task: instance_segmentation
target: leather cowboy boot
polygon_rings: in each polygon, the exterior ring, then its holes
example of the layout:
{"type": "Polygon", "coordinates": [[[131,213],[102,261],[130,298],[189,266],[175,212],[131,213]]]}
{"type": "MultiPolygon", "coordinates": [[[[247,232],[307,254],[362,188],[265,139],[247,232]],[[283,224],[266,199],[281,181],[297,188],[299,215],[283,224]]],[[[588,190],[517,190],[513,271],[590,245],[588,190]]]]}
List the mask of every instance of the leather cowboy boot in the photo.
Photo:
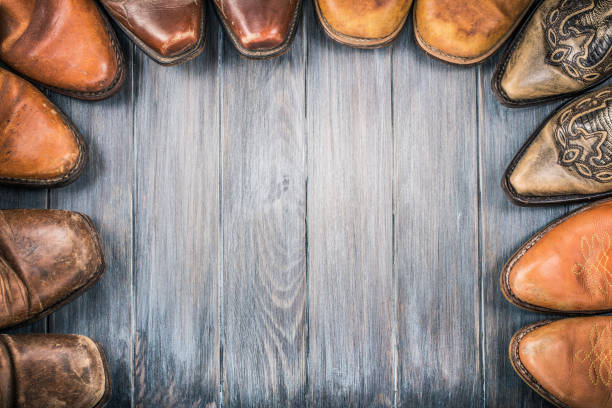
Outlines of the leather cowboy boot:
{"type": "Polygon", "coordinates": [[[361,1],[339,0],[315,0],[315,6],[319,20],[324,30],[329,37],[342,44],[354,47],[367,49],[387,46],[398,37],[408,17],[412,0],[367,0],[361,1]]]}
{"type": "Polygon", "coordinates": [[[84,336],[52,334],[30,334],[26,335],[0,335],[0,407],[13,408],[102,408],[111,396],[111,385],[106,356],[101,346],[94,341],[84,336]]]}
{"type": "Polygon", "coordinates": [[[424,51],[435,58],[451,63],[466,65],[480,63],[495,53],[508,38],[528,11],[534,0],[416,0],[413,25],[417,42],[424,51]]]}
{"type": "Polygon", "coordinates": [[[100,279],[104,271],[103,253],[98,235],[88,217],[78,213],[56,210],[0,210],[0,292],[0,329],[18,326],[32,322],[46,316],[73,300],[92,286],[100,279]]]}
{"type": "Polygon", "coordinates": [[[102,99],[111,95],[117,91],[124,81],[126,72],[123,56],[115,34],[93,0],[0,0],[0,59],[13,69],[34,81],[60,93],[77,98],[93,100],[102,99]]]}
{"type": "Polygon", "coordinates": [[[0,184],[6,184],[33,187],[57,187],[71,183],[81,175],[87,160],[87,151],[83,139],[69,119],[36,88],[24,80],[0,67],[0,184]]]}
{"type": "Polygon", "coordinates": [[[538,7],[529,21],[521,30],[502,58],[492,80],[492,87],[500,102],[511,107],[527,106],[552,100],[582,92],[602,82],[612,74],[612,0],[545,0],[538,7]]]}
{"type": "Polygon", "coordinates": [[[162,65],[173,65],[185,62],[198,56],[204,49],[206,33],[206,8],[201,0],[101,0],[102,4],[113,18],[120,28],[149,56],[162,65]]]}
{"type": "Polygon", "coordinates": [[[504,189],[511,200],[520,205],[531,205],[561,203],[601,198],[612,194],[612,86],[608,86],[578,98],[554,112],[530,138],[513,159],[505,173],[502,183],[504,189]]]}
{"type": "Polygon", "coordinates": [[[300,15],[302,0],[214,0],[215,9],[226,31],[240,54],[246,57],[260,59],[275,57],[287,52],[295,35],[300,15]]]}
{"type": "Polygon", "coordinates": [[[612,254],[612,199],[607,199],[584,207],[553,222],[526,242],[510,259],[503,269],[500,278],[501,291],[509,302],[526,310],[553,313],[588,314],[612,311],[612,263],[609,258],[612,254]]]}
{"type": "Polygon", "coordinates": [[[587,317],[540,322],[521,329],[512,338],[509,349],[510,361],[517,374],[534,390],[544,398],[558,407],[569,408],[612,408],[610,396],[612,389],[612,317],[607,316],[587,317]]]}

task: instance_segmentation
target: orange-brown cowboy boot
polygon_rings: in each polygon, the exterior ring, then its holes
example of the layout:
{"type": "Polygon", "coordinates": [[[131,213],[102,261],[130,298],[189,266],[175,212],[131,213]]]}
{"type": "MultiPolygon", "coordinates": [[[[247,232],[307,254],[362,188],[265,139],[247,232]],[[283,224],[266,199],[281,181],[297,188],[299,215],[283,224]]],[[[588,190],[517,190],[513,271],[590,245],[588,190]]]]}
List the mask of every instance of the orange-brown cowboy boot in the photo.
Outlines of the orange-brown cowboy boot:
{"type": "Polygon", "coordinates": [[[13,69],[34,81],[60,93],[77,98],[93,100],[102,99],[111,95],[117,91],[124,81],[126,72],[123,55],[113,30],[93,0],[0,0],[0,59],[13,69]]]}
{"type": "Polygon", "coordinates": [[[206,7],[202,0],[100,0],[103,5],[121,29],[148,55],[162,65],[173,65],[185,62],[198,56],[204,49],[206,33],[206,7]]]}
{"type": "Polygon", "coordinates": [[[590,313],[603,312],[612,310],[612,263],[609,258],[612,254],[612,199],[608,199],[584,207],[552,223],[526,242],[510,259],[503,269],[500,277],[501,289],[506,298],[515,305],[529,310],[553,313],[590,313]]]}
{"type": "Polygon", "coordinates": [[[537,8],[528,22],[520,31],[500,61],[492,80],[492,87],[500,102],[511,107],[527,106],[552,100],[582,92],[602,82],[612,75],[612,0],[545,0],[537,8]]]}
{"type": "Polygon", "coordinates": [[[67,211],[53,210],[0,210],[0,329],[18,326],[35,321],[51,313],[73,300],[92,286],[100,279],[104,271],[104,257],[99,238],[89,218],[81,214],[67,211]]]}
{"type": "Polygon", "coordinates": [[[57,187],[71,183],[79,177],[85,166],[87,159],[87,150],[83,139],[68,118],[35,87],[12,73],[0,68],[0,184],[6,184],[30,187],[57,187]]]}
{"type": "Polygon", "coordinates": [[[102,348],[98,343],[84,336],[55,334],[29,334],[25,335],[0,335],[0,408],[102,408],[111,396],[111,382],[106,357],[102,348]]]}
{"type": "Polygon", "coordinates": [[[565,319],[553,322],[545,321],[528,326],[518,331],[511,340],[509,351],[511,364],[519,376],[534,390],[544,398],[558,407],[565,408],[612,408],[612,317],[608,316],[565,319]]]}
{"type": "Polygon", "coordinates": [[[324,30],[329,37],[342,44],[359,48],[378,48],[388,45],[398,37],[408,17],[412,0],[366,0],[362,1],[340,0],[315,0],[315,6],[319,20],[324,30]]]}
{"type": "Polygon", "coordinates": [[[509,37],[533,4],[534,0],[416,0],[415,4],[413,25],[416,39],[420,47],[431,56],[450,63],[466,65],[480,63],[495,53],[509,37]]]}

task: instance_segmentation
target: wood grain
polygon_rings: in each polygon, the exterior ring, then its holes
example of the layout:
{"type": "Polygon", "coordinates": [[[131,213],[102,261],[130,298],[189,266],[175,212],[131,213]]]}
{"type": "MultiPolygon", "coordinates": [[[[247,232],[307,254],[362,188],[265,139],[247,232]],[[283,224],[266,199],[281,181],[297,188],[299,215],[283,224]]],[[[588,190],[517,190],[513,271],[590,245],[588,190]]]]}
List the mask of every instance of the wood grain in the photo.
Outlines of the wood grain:
{"type": "Polygon", "coordinates": [[[209,26],[207,47],[202,56],[186,64],[169,68],[158,65],[140,51],[136,51],[135,68],[136,73],[134,127],[136,171],[134,206],[135,245],[134,286],[135,306],[135,407],[202,407],[218,405],[219,385],[218,265],[219,261],[219,125],[218,28],[209,26]]]}
{"type": "Polygon", "coordinates": [[[411,25],[393,51],[394,115],[394,188],[395,274],[397,278],[399,391],[398,406],[412,407],[457,406],[478,406],[482,380],[479,347],[478,253],[477,163],[475,157],[477,150],[477,92],[476,69],[452,66],[430,58],[413,45],[411,25]]]}
{"type": "Polygon", "coordinates": [[[289,53],[272,62],[246,60],[238,56],[230,41],[224,41],[222,106],[223,228],[223,265],[224,357],[225,403],[227,407],[264,405],[277,406],[303,406],[306,381],[306,280],[305,190],[306,180],[305,166],[304,69],[303,37],[298,35],[289,53]]]}
{"type": "Polygon", "coordinates": [[[339,46],[327,38],[309,12],[309,41],[307,75],[308,165],[308,235],[310,324],[309,343],[309,399],[312,406],[394,406],[393,358],[393,337],[394,313],[392,267],[392,151],[391,68],[390,49],[366,51],[339,46]]]}
{"type": "Polygon", "coordinates": [[[523,311],[509,304],[499,290],[499,274],[507,259],[531,236],[550,222],[568,211],[568,207],[538,208],[522,208],[509,203],[500,186],[501,179],[506,167],[520,147],[538,126],[559,103],[527,109],[508,109],[499,104],[490,90],[490,80],[494,67],[495,60],[485,64],[479,71],[480,86],[479,103],[481,112],[479,126],[480,144],[479,149],[481,197],[481,255],[483,315],[484,323],[483,330],[485,359],[484,402],[486,406],[501,406],[524,407],[551,406],[530,389],[513,371],[507,357],[507,348],[512,335],[525,325],[552,317],[544,314],[523,311]]]}
{"type": "MultiPolygon", "coordinates": [[[[73,184],[65,188],[50,190],[50,207],[81,212],[91,217],[100,234],[106,258],[106,271],[100,282],[76,300],[49,317],[49,331],[82,334],[90,337],[101,343],[108,357],[113,387],[113,394],[109,406],[128,406],[132,398],[132,349],[133,345],[132,326],[132,182],[133,160],[132,83],[131,72],[128,70],[128,78],[119,93],[111,98],[100,102],[91,103],[51,94],[52,100],[70,117],[85,139],[89,149],[89,160],[84,174],[73,184]]],[[[132,48],[130,43],[122,38],[122,43],[129,66],[132,60],[132,48]]]]}

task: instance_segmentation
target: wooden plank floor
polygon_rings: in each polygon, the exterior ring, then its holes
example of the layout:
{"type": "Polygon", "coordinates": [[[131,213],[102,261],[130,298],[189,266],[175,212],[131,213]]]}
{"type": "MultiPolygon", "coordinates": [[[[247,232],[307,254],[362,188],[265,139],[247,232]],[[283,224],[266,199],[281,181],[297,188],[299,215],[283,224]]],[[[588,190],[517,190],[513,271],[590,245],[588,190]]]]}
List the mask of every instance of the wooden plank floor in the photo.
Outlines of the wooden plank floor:
{"type": "Polygon", "coordinates": [[[290,53],[276,60],[252,61],[239,58],[211,13],[207,51],[193,62],[173,68],[159,67],[122,37],[129,65],[129,79],[120,93],[108,101],[89,103],[49,94],[81,129],[91,148],[91,162],[83,177],[69,188],[48,191],[0,189],[0,208],[65,208],[89,213],[101,231],[109,266],[101,283],[51,317],[19,331],[82,333],[100,340],[109,355],[114,388],[110,407],[360,406],[367,407],[531,407],[548,406],[514,375],[505,354],[510,336],[522,326],[547,317],[510,307],[498,290],[498,274],[504,262],[527,237],[570,208],[526,209],[510,205],[499,186],[503,170],[520,145],[557,104],[512,111],[499,105],[488,87],[496,59],[478,67],[459,68],[434,61],[416,48],[410,26],[392,47],[373,51],[354,50],[332,43],[322,32],[307,1],[304,20],[290,53]]]}

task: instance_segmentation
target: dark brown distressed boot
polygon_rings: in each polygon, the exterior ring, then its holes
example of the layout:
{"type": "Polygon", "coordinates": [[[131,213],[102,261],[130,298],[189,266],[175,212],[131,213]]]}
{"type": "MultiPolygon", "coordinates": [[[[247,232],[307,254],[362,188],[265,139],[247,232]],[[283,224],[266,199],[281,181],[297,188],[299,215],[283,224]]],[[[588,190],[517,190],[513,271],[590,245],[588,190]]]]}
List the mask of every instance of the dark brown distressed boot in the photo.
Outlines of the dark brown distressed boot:
{"type": "Polygon", "coordinates": [[[88,217],[78,213],[56,210],[0,210],[0,328],[7,328],[29,323],[50,314],[71,301],[87,290],[100,279],[104,271],[103,253],[98,235],[88,217]]]}
{"type": "Polygon", "coordinates": [[[104,406],[111,394],[111,385],[107,362],[103,349],[98,343],[84,336],[51,334],[29,334],[25,335],[0,335],[0,408],[98,408],[104,406]]]}

